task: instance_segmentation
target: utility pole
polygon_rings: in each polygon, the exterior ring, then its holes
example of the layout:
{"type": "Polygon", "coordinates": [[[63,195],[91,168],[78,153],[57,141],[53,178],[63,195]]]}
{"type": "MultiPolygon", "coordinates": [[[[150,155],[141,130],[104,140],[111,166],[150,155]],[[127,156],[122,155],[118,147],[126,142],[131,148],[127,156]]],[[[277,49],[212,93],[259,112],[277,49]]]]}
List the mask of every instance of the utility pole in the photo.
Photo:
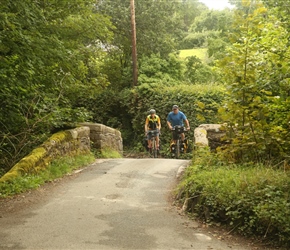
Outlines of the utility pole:
{"type": "Polygon", "coordinates": [[[131,13],[131,20],[132,38],[132,52],[133,70],[133,87],[137,86],[138,78],[137,60],[137,56],[136,39],[136,31],[135,14],[135,5],[134,0],[132,0],[130,1],[131,13]]]}

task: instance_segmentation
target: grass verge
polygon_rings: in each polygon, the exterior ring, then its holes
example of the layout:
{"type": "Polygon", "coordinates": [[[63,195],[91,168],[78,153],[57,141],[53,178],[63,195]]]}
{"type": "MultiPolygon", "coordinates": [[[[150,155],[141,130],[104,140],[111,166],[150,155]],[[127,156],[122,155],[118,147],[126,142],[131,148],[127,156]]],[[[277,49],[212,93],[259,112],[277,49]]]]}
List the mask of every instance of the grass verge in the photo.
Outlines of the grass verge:
{"type": "Polygon", "coordinates": [[[109,148],[103,148],[102,150],[94,152],[94,154],[95,154],[97,158],[122,158],[121,154],[120,153],[109,148]]]}
{"type": "Polygon", "coordinates": [[[187,169],[183,179],[180,184],[177,191],[180,204],[183,204],[186,211],[190,214],[208,224],[216,224],[228,226],[229,232],[234,231],[246,236],[250,236],[254,235],[269,242],[274,245],[290,247],[290,197],[289,193],[290,185],[290,173],[277,169],[271,167],[258,164],[246,165],[223,165],[213,156],[207,155],[206,160],[202,161],[199,158],[192,166],[187,169]]]}
{"type": "Polygon", "coordinates": [[[18,194],[31,189],[35,189],[39,187],[46,182],[59,178],[71,172],[76,169],[78,169],[91,163],[95,161],[95,157],[91,152],[90,154],[74,156],[75,157],[64,157],[54,160],[45,170],[41,171],[36,174],[27,174],[23,176],[18,177],[9,182],[4,182],[0,183],[0,198],[4,198],[18,194]]]}

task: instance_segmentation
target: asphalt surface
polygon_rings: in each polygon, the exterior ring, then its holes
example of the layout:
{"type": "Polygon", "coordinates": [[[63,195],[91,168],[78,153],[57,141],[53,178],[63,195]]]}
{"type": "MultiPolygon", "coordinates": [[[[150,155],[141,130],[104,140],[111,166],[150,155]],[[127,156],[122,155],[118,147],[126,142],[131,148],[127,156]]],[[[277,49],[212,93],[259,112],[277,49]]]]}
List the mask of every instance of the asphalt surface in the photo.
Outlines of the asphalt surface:
{"type": "Polygon", "coordinates": [[[204,250],[250,250],[250,247],[225,241],[206,233],[198,226],[197,222],[190,220],[185,216],[181,216],[171,204],[169,199],[176,184],[176,178],[182,168],[188,165],[189,161],[183,160],[161,159],[112,159],[108,160],[99,160],[84,169],[73,178],[58,186],[48,195],[43,196],[41,202],[34,203],[10,213],[6,213],[0,217],[0,249],[118,249],[181,249],[204,250]]]}

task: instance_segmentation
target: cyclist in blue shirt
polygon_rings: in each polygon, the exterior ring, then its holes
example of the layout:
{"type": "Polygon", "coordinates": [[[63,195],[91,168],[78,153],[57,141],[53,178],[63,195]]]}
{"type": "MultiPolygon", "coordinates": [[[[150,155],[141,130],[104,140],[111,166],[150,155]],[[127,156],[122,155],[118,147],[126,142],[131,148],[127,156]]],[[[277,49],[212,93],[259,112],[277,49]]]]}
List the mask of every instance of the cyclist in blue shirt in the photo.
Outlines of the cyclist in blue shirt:
{"type": "MultiPolygon", "coordinates": [[[[170,130],[172,130],[174,126],[181,125],[179,126],[184,126],[184,122],[185,122],[187,131],[188,130],[190,130],[190,127],[189,122],[185,114],[181,111],[180,111],[178,106],[177,105],[173,105],[172,110],[168,115],[167,118],[167,123],[170,130]]],[[[184,133],[182,133],[181,136],[182,141],[184,141],[185,137],[184,133]]]]}

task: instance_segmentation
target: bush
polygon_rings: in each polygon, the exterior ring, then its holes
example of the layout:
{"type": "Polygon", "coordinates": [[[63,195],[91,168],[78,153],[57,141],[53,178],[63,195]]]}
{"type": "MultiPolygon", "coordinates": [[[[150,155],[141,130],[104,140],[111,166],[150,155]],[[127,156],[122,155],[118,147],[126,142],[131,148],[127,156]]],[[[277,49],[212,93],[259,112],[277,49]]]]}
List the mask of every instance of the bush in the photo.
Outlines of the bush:
{"type": "Polygon", "coordinates": [[[194,165],[188,168],[182,182],[179,187],[180,202],[188,201],[187,211],[194,214],[208,223],[217,222],[224,224],[244,235],[256,235],[265,237],[282,245],[290,246],[290,198],[289,194],[290,182],[289,174],[282,171],[260,165],[248,166],[222,166],[218,166],[218,162],[216,156],[212,157],[208,155],[203,161],[198,158],[194,165]]]}

